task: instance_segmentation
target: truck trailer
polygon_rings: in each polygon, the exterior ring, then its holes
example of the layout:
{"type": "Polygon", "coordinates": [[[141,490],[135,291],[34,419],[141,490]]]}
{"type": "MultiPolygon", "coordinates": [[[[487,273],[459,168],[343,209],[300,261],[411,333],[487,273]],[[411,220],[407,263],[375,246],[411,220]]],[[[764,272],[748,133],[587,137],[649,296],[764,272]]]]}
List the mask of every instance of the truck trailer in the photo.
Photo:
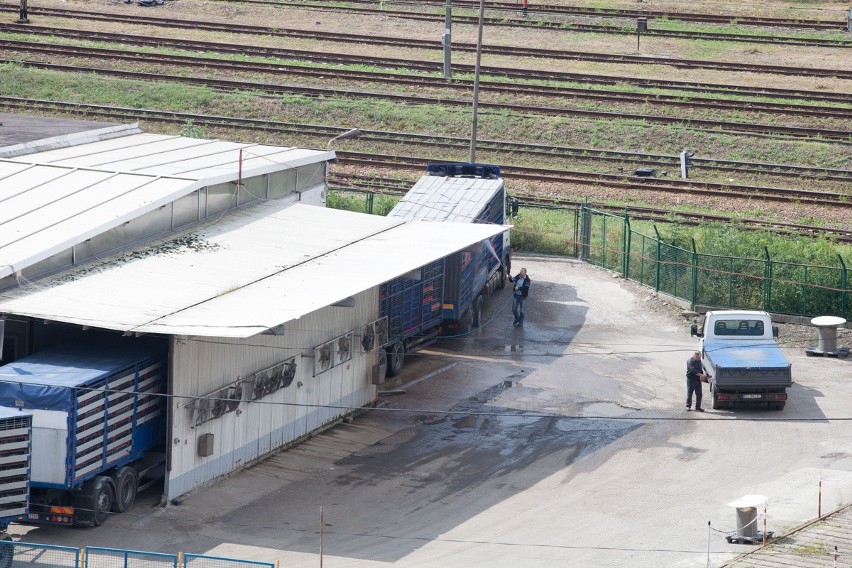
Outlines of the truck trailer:
{"type": "Polygon", "coordinates": [[[165,401],[167,369],[165,343],[154,339],[113,337],[111,341],[93,340],[53,346],[0,367],[0,458],[20,465],[11,479],[0,472],[0,493],[3,510],[0,527],[4,532],[9,523],[94,526],[103,524],[111,514],[125,512],[133,506],[138,492],[159,481],[165,475],[165,401]],[[17,445],[14,451],[22,451],[26,440],[26,454],[9,454],[2,446],[8,439],[5,434],[13,431],[17,445]],[[19,495],[25,460],[27,464],[26,495],[19,495]],[[24,433],[31,421],[31,434],[24,433]]]}
{"type": "MultiPolygon", "coordinates": [[[[394,376],[402,370],[405,354],[434,342],[439,335],[462,335],[479,326],[485,301],[495,290],[503,288],[511,270],[510,234],[506,231],[467,250],[459,252],[425,266],[419,270],[384,284],[381,288],[381,315],[387,318],[387,375],[394,376]]],[[[432,164],[427,167],[427,175],[423,175],[387,216],[399,219],[437,222],[507,224],[507,196],[499,166],[480,164],[432,164]]]]}
{"type": "Polygon", "coordinates": [[[765,405],[772,409],[780,410],[784,408],[787,398],[786,389],[792,385],[791,365],[782,352],[776,340],[778,328],[772,325],[770,314],[760,311],[728,310],[706,312],[702,329],[695,325],[692,332],[700,338],[699,349],[705,369],[710,373],[709,384],[713,409],[743,405],[765,405]]]}

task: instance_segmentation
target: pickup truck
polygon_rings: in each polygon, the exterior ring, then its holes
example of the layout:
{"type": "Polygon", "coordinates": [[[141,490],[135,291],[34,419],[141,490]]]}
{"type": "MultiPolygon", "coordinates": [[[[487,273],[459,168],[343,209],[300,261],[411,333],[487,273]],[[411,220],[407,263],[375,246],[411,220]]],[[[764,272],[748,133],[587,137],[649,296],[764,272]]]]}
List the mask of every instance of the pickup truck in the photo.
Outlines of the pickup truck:
{"type": "Polygon", "coordinates": [[[699,349],[705,369],[711,376],[709,380],[712,408],[750,404],[766,404],[770,409],[780,410],[784,408],[787,398],[786,388],[792,385],[791,365],[777,344],[778,328],[773,326],[770,314],[760,311],[733,311],[710,311],[705,314],[703,328],[693,323],[691,335],[700,337],[699,349]]]}

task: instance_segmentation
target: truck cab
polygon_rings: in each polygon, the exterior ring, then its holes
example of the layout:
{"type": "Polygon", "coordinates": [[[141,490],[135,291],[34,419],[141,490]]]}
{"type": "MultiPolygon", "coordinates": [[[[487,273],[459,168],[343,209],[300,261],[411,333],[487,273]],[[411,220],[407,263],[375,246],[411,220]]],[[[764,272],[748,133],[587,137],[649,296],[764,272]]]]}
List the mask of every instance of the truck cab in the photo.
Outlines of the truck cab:
{"type": "Polygon", "coordinates": [[[749,404],[762,404],[777,410],[783,409],[787,399],[786,388],[792,385],[791,365],[782,352],[777,342],[778,328],[772,325],[771,315],[762,311],[727,310],[707,312],[702,326],[692,325],[692,335],[699,337],[699,349],[705,369],[710,373],[710,392],[713,409],[749,404]]]}

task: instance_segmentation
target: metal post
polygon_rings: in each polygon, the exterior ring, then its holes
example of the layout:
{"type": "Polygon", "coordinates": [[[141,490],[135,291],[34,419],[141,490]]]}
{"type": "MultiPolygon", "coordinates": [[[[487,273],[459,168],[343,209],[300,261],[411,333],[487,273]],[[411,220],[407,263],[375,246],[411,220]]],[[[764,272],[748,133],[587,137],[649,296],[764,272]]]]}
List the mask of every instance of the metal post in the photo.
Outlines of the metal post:
{"type": "Polygon", "coordinates": [[[443,70],[445,79],[449,81],[451,78],[451,31],[452,9],[452,0],[446,0],[445,15],[445,27],[442,40],[444,59],[444,65],[443,70]]]}
{"type": "Polygon", "coordinates": [[[691,303],[693,310],[697,302],[698,269],[697,264],[698,264],[697,247],[694,238],[691,239],[693,252],[692,253],[692,286],[691,303]]]}
{"type": "Polygon", "coordinates": [[[640,50],[640,37],[641,33],[647,32],[647,18],[637,18],[637,52],[641,51],[640,50]]]}
{"type": "Polygon", "coordinates": [[[841,299],[839,315],[848,319],[852,319],[852,318],[848,318],[846,313],[848,305],[847,295],[848,274],[846,265],[841,255],[838,252],[838,257],[841,267],[841,273],[840,286],[841,290],[840,295],[841,299]]]}
{"type": "Polygon", "coordinates": [[[484,20],[484,0],[480,0],[478,28],[478,34],[475,69],[472,112],[472,121],[469,162],[474,164],[476,160],[476,147],[478,114],[478,103],[480,74],[483,30],[484,20]]]}
{"type": "Polygon", "coordinates": [[[320,508],[320,560],[319,564],[320,568],[324,567],[323,566],[323,546],[324,524],[324,516],[323,505],[320,508]]]}
{"type": "Polygon", "coordinates": [[[820,475],[818,486],[818,518],[821,518],[821,511],[822,491],[822,482],[821,477],[820,475]]]}
{"type": "Polygon", "coordinates": [[[765,247],[765,256],[766,262],[765,266],[764,297],[764,311],[770,311],[771,303],[773,269],[771,257],[768,251],[768,247],[765,247]]]}
{"type": "Polygon", "coordinates": [[[767,507],[765,503],[764,504],[764,514],[763,523],[764,527],[763,534],[763,543],[764,547],[766,545],[767,533],[767,507]]]}
{"type": "Polygon", "coordinates": [[[656,225],[653,225],[654,231],[655,232],[657,245],[656,246],[656,263],[655,286],[655,291],[659,292],[660,288],[660,273],[661,269],[660,265],[661,259],[661,238],[656,225]]]}
{"type": "Polygon", "coordinates": [[[848,32],[852,32],[852,8],[849,8],[848,12],[847,13],[847,30],[848,32]]]}
{"type": "Polygon", "coordinates": [[[19,19],[17,23],[26,24],[24,23],[29,23],[28,17],[27,0],[20,0],[20,6],[19,19]]]}
{"type": "Polygon", "coordinates": [[[712,522],[708,521],[708,528],[707,547],[707,551],[706,568],[710,568],[710,558],[711,536],[711,523],[712,522]]]}
{"type": "Polygon", "coordinates": [[[624,226],[624,237],[623,248],[624,252],[623,263],[623,273],[625,279],[629,278],[631,242],[631,228],[628,214],[625,211],[624,226]]]}

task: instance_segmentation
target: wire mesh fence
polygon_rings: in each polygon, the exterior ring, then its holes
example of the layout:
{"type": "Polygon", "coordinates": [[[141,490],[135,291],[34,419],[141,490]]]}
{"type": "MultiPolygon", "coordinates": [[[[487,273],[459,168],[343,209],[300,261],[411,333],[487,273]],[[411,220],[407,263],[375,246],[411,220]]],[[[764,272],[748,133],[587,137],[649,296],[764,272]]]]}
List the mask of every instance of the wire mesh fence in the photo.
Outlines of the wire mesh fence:
{"type": "Polygon", "coordinates": [[[748,258],[700,253],[694,247],[690,251],[664,242],[657,232],[653,237],[631,229],[629,217],[610,214],[583,206],[580,218],[580,232],[579,255],[582,260],[620,273],[625,277],[696,305],[720,308],[754,309],[801,316],[836,315],[852,320],[852,296],[847,268],[839,254],[837,266],[820,266],[774,261],[766,249],[763,259],[748,258]]]}
{"type": "Polygon", "coordinates": [[[276,568],[276,564],[267,562],[204,555],[188,554],[183,554],[183,564],[181,568],[276,568]]]}
{"type": "Polygon", "coordinates": [[[178,555],[170,554],[140,551],[97,547],[86,547],[85,552],[85,559],[83,568],[178,568],[178,555]]]}
{"type": "Polygon", "coordinates": [[[80,552],[78,548],[20,542],[5,542],[0,542],[0,568],[79,568],[80,552]]]}

